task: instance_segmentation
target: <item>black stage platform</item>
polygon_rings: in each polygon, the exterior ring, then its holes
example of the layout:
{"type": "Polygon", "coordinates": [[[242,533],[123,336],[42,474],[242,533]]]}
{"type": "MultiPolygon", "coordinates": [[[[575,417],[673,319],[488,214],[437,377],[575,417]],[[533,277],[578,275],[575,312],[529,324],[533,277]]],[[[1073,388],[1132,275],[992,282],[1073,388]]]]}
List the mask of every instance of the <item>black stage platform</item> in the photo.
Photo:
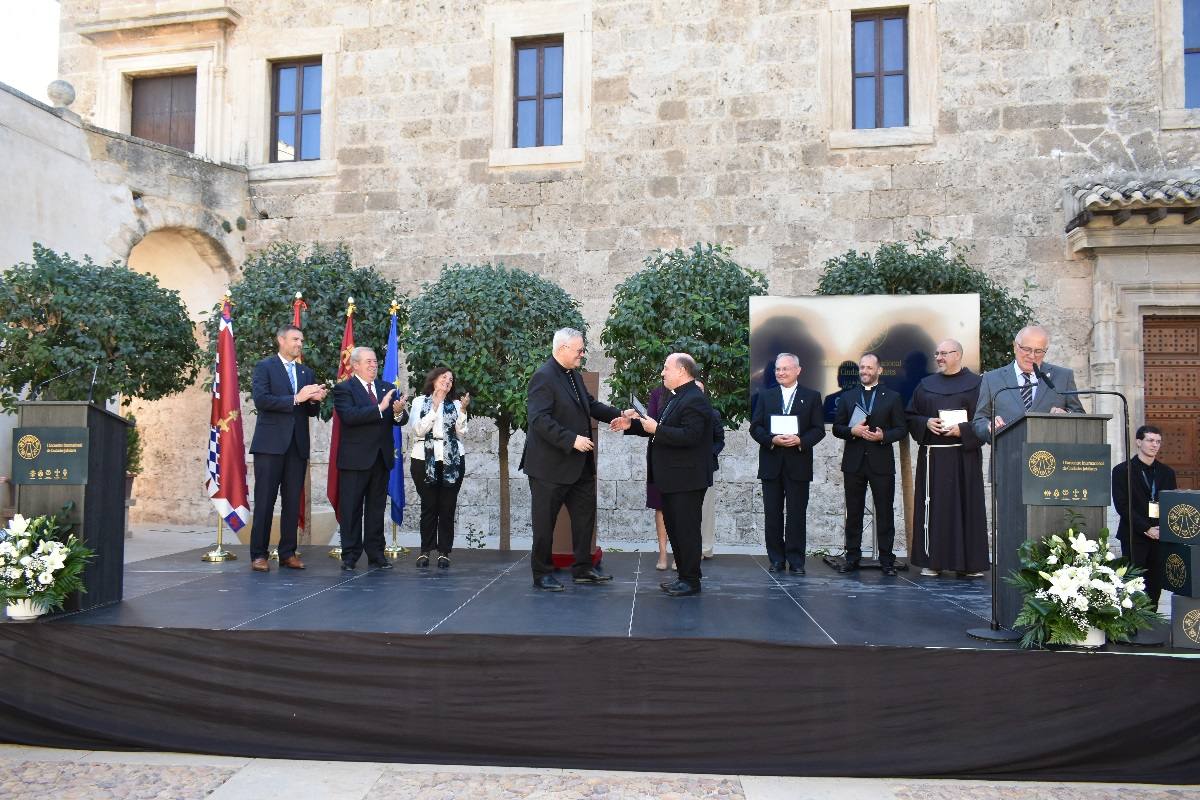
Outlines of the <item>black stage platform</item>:
{"type": "Polygon", "coordinates": [[[1200,662],[1164,649],[1136,653],[1026,652],[970,639],[964,632],[989,620],[989,582],[864,572],[841,577],[814,558],[805,577],[767,573],[765,558],[724,554],[706,563],[703,595],[671,599],[660,592],[652,553],[608,553],[603,566],[616,577],[612,584],[575,586],[562,571],[566,591],[552,595],[532,588],[527,552],[457,551],[450,570],[418,569],[406,558],[394,570],[345,572],[318,547],[305,553],[308,570],[254,574],[242,547],[237,561],[209,566],[196,551],[126,565],[124,603],[25,625],[0,624],[0,740],[91,749],[166,749],[252,756],[765,774],[998,778],[1200,783],[1200,662]]]}

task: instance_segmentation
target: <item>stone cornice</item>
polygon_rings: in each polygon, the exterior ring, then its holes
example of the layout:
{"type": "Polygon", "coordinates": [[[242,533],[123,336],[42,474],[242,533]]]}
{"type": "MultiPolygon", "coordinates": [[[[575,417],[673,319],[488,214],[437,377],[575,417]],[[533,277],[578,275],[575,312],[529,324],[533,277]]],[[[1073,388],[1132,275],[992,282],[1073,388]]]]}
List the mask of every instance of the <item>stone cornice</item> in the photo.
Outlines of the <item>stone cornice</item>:
{"type": "Polygon", "coordinates": [[[89,39],[98,45],[167,32],[173,28],[185,28],[192,31],[210,29],[223,31],[238,25],[242,16],[230,6],[215,6],[207,8],[142,16],[104,19],[76,25],[75,32],[89,39]]]}

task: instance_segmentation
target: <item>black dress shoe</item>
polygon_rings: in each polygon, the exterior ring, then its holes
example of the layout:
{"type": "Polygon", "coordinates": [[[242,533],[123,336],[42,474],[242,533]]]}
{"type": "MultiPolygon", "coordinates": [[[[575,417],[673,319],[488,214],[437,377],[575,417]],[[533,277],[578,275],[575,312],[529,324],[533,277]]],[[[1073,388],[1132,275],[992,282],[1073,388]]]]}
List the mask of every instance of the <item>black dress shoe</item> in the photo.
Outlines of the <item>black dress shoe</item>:
{"type": "Polygon", "coordinates": [[[846,561],[837,568],[837,572],[842,574],[851,572],[859,569],[859,562],[856,560],[852,561],[846,561]]]}
{"type": "Polygon", "coordinates": [[[535,578],[533,582],[534,587],[546,591],[560,592],[564,590],[563,585],[552,575],[543,575],[535,578]]]}
{"type": "Polygon", "coordinates": [[[422,552],[417,558],[415,562],[415,567],[427,567],[429,564],[429,557],[428,553],[422,552]]]}
{"type": "Polygon", "coordinates": [[[439,554],[437,560],[437,564],[438,568],[445,569],[449,568],[451,564],[449,557],[445,554],[439,554]]]}
{"type": "Polygon", "coordinates": [[[893,577],[897,575],[897,569],[892,565],[885,565],[881,567],[882,574],[885,576],[891,576],[893,577]]]}
{"type": "Polygon", "coordinates": [[[768,568],[768,572],[775,573],[782,573],[786,571],[786,568],[784,562],[772,562],[768,568]]]}
{"type": "Polygon", "coordinates": [[[790,572],[795,575],[802,576],[806,575],[805,567],[802,565],[798,566],[794,565],[790,567],[790,572]]]}
{"type": "Polygon", "coordinates": [[[678,580],[663,590],[670,596],[679,597],[693,595],[700,593],[701,589],[699,585],[693,585],[682,580],[678,580]]]}
{"type": "Polygon", "coordinates": [[[598,569],[593,568],[589,568],[573,575],[573,583],[587,583],[592,584],[604,582],[612,580],[612,576],[601,573],[598,569]]]}
{"type": "Polygon", "coordinates": [[[341,571],[355,571],[355,565],[344,562],[342,562],[341,567],[341,571]]]}
{"type": "Polygon", "coordinates": [[[393,564],[389,560],[385,560],[371,564],[370,567],[385,570],[390,570],[394,568],[393,564]]]}
{"type": "Polygon", "coordinates": [[[659,585],[662,590],[666,590],[679,581],[676,580],[670,580],[659,583],[659,585]]]}

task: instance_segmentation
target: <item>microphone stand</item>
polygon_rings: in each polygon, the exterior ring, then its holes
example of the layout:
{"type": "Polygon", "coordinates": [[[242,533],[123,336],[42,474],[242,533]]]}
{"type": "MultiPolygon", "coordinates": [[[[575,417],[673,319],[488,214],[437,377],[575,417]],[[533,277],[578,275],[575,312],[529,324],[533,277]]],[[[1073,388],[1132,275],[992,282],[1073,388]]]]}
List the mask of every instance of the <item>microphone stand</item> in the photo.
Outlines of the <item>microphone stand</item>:
{"type": "Polygon", "coordinates": [[[54,376],[36,385],[31,392],[30,399],[34,400],[38,399],[40,390],[49,384],[61,378],[79,371],[85,368],[87,364],[83,364],[74,368],[54,376]]]}
{"type": "MultiPolygon", "coordinates": [[[[1132,491],[1132,458],[1130,450],[1130,417],[1128,401],[1125,395],[1119,392],[1104,390],[1077,390],[1057,393],[1066,396],[1099,395],[1118,397],[1121,401],[1123,409],[1124,454],[1126,478],[1126,507],[1125,512],[1128,523],[1128,536],[1129,552],[1127,556],[1131,566],[1136,566],[1134,556],[1133,504],[1132,491]]],[[[1135,630],[1127,644],[1135,646],[1161,646],[1165,644],[1165,638],[1159,637],[1150,631],[1144,632],[1135,630]]],[[[1056,391],[1048,379],[1045,379],[1047,384],[1056,391]]],[[[1153,567],[1148,564],[1148,569],[1153,567]]]]}
{"type": "Polygon", "coordinates": [[[990,579],[991,589],[991,618],[989,627],[970,628],[965,632],[973,638],[991,642],[1006,643],[1017,642],[1022,638],[1021,634],[1001,626],[997,618],[997,604],[999,583],[998,542],[999,538],[998,523],[998,503],[996,487],[996,452],[995,439],[998,432],[995,428],[995,409],[998,398],[1005,392],[1022,389],[1020,385],[1003,387],[992,397],[988,416],[989,432],[989,466],[991,481],[991,493],[992,529],[990,553],[991,561],[990,579]]]}

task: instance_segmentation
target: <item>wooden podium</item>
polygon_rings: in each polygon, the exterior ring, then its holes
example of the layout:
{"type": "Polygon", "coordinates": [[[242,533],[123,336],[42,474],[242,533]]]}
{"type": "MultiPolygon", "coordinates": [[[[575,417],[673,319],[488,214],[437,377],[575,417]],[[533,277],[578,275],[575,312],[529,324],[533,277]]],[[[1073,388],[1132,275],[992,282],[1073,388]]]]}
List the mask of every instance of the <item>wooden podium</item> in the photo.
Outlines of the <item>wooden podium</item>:
{"type": "MultiPolygon", "coordinates": [[[[1022,491],[1023,473],[1025,469],[1024,445],[1028,443],[1058,443],[1105,444],[1109,415],[1030,413],[997,431],[994,442],[995,473],[991,476],[995,499],[997,562],[992,568],[997,571],[993,601],[996,605],[995,619],[1002,626],[1010,629],[1024,601],[1021,592],[1001,579],[1020,568],[1017,551],[1023,540],[1039,538],[1064,529],[1065,508],[1061,505],[1026,505],[1022,491]]],[[[1089,538],[1097,538],[1101,529],[1107,527],[1107,506],[1080,505],[1071,507],[1085,518],[1089,538]]]]}
{"type": "Polygon", "coordinates": [[[59,513],[65,504],[74,503],[69,519],[77,528],[77,536],[97,554],[82,573],[87,592],[72,595],[63,606],[66,611],[79,610],[118,602],[122,599],[125,516],[125,482],[128,421],[96,405],[82,401],[30,401],[19,403],[18,424],[19,428],[85,428],[87,433],[87,475],[85,483],[40,485],[27,483],[16,485],[16,511],[26,517],[59,513]]]}

